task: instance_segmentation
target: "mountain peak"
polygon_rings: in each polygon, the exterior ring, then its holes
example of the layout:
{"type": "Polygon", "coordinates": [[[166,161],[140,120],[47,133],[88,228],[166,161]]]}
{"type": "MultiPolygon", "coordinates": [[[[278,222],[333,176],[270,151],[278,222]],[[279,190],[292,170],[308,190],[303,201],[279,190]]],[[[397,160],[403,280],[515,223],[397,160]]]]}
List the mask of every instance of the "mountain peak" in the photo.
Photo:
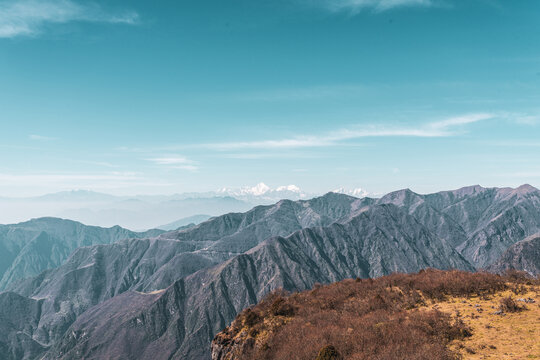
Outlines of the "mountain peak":
{"type": "Polygon", "coordinates": [[[298,186],[294,185],[290,184],[292,185],[284,186],[280,186],[276,188],[276,191],[288,191],[298,193],[302,192],[301,191],[301,190],[298,186]]]}
{"type": "Polygon", "coordinates": [[[528,194],[539,191],[538,189],[529,184],[523,184],[514,190],[514,193],[523,195],[528,194]]]}
{"type": "Polygon", "coordinates": [[[246,189],[247,192],[249,192],[254,195],[261,195],[271,190],[270,187],[262,182],[260,184],[259,182],[256,186],[246,189]]]}
{"type": "Polygon", "coordinates": [[[342,187],[337,189],[332,191],[332,192],[342,194],[348,195],[356,197],[365,197],[369,195],[369,192],[362,188],[346,189],[342,187]]]}
{"type": "Polygon", "coordinates": [[[456,195],[460,195],[462,196],[474,194],[479,193],[485,190],[485,188],[479,185],[473,185],[471,186],[466,186],[453,191],[456,195]]]}
{"type": "Polygon", "coordinates": [[[261,182],[253,186],[245,186],[238,188],[224,188],[220,189],[215,193],[224,194],[242,199],[255,200],[277,201],[285,198],[295,200],[307,198],[310,196],[304,192],[296,185],[291,184],[289,185],[284,185],[273,188],[262,182],[261,182]]]}

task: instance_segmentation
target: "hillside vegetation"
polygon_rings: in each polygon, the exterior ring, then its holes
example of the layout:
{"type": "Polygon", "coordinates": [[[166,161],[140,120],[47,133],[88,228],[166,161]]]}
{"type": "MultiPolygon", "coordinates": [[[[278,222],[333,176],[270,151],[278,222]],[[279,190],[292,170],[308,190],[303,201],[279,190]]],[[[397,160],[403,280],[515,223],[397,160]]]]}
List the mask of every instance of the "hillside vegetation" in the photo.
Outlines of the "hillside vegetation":
{"type": "Polygon", "coordinates": [[[429,269],[415,274],[395,274],[375,279],[351,279],[323,286],[317,286],[312,290],[289,294],[282,291],[273,292],[258,304],[241,312],[231,325],[216,336],[212,344],[212,360],[245,359],[315,359],[319,360],[342,359],[405,359],[416,360],[489,359],[529,359],[540,358],[540,307],[539,280],[514,272],[501,276],[485,273],[473,273],[458,271],[442,271],[429,269]]]}

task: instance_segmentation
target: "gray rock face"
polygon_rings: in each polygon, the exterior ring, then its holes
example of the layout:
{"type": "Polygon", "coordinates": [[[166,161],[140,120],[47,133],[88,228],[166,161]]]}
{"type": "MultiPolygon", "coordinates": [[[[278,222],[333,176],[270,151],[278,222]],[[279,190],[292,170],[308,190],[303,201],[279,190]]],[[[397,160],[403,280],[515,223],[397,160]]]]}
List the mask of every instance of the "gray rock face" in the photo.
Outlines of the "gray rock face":
{"type": "Polygon", "coordinates": [[[36,275],[47,269],[54,268],[62,264],[74,250],[82,246],[89,246],[99,244],[110,244],[122,239],[133,238],[142,238],[158,235],[164,231],[158,230],[152,230],[140,233],[130,231],[117,226],[110,228],[104,228],[92,226],[87,226],[77,222],[55,218],[41,218],[22,223],[11,225],[0,225],[0,291],[4,289],[11,283],[17,280],[36,275]]]}
{"type": "Polygon", "coordinates": [[[149,292],[165,288],[177,280],[248,250],[269,237],[289,234],[304,227],[331,224],[339,218],[373,201],[369,199],[360,200],[346,195],[327,194],[323,197],[305,201],[294,202],[285,200],[271,206],[259,206],[246,213],[233,213],[211,219],[197,226],[164,234],[156,238],[123,240],[112,244],[78,248],[69,258],[64,265],[11,285],[10,290],[33,299],[43,299],[42,310],[39,321],[32,331],[32,338],[47,347],[57,341],[76,318],[90,307],[129,290],[149,292]]]}
{"type": "Polygon", "coordinates": [[[104,358],[119,348],[127,349],[132,342],[137,344],[136,353],[125,353],[127,358],[134,356],[139,359],[206,359],[210,357],[210,343],[213,336],[232,320],[241,309],[260,300],[263,296],[274,289],[301,290],[311,288],[315,282],[327,283],[357,276],[364,277],[385,275],[396,271],[411,272],[428,267],[473,269],[461,255],[432,234],[413,217],[394,205],[377,205],[358,210],[351,215],[328,226],[302,229],[286,237],[273,237],[246,252],[210,269],[205,269],[178,281],[161,293],[146,295],[132,293],[113,298],[91,309],[80,317],[46,355],[48,359],[104,358]]]}
{"type": "Polygon", "coordinates": [[[33,339],[33,329],[38,325],[41,309],[42,301],[27,298],[11,292],[2,292],[0,296],[0,357],[5,360],[28,359],[35,359],[47,349],[37,341],[33,339]]]}
{"type": "Polygon", "coordinates": [[[472,186],[453,191],[448,191],[425,195],[420,195],[408,190],[403,190],[389,194],[380,199],[377,203],[392,203],[405,209],[427,227],[450,245],[454,247],[473,265],[478,268],[482,268],[493,262],[512,244],[540,231],[540,191],[529,185],[524,185],[516,189],[506,188],[483,188],[479,186],[472,186]]]}
{"type": "Polygon", "coordinates": [[[533,276],[537,276],[540,275],[540,234],[536,234],[511,246],[496,262],[487,267],[488,271],[501,274],[508,270],[517,270],[526,272],[533,276]]]}
{"type": "Polygon", "coordinates": [[[258,206],[245,213],[233,213],[214,218],[191,229],[163,234],[160,238],[174,239],[186,243],[192,244],[197,248],[198,252],[216,261],[223,261],[248,250],[255,246],[260,242],[272,236],[285,236],[297,230],[308,227],[328,225],[357,209],[375,202],[370,198],[360,199],[345,195],[329,193],[321,197],[303,201],[297,201],[283,200],[271,206],[258,206]]]}

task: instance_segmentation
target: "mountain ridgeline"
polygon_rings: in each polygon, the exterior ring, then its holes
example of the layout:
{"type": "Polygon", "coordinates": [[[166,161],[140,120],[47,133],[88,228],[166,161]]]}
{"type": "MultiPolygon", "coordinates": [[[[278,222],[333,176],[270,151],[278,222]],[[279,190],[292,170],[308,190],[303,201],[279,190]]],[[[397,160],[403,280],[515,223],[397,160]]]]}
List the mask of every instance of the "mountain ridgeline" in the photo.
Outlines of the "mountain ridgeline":
{"type": "Polygon", "coordinates": [[[150,234],[146,237],[129,235],[93,243],[75,242],[64,257],[22,277],[27,279],[6,282],[6,290],[0,294],[0,358],[13,359],[210,359],[210,341],[245,308],[260,301],[269,292],[281,288],[290,291],[306,290],[318,283],[328,283],[350,278],[378,277],[396,272],[415,272],[427,268],[472,270],[493,267],[495,272],[507,267],[536,273],[540,259],[536,256],[511,255],[528,248],[531,236],[540,232],[540,192],[527,184],[516,189],[472,187],[426,195],[417,194],[409,190],[393,192],[379,199],[361,198],[333,193],[309,200],[283,200],[273,205],[256,207],[245,213],[232,213],[212,218],[198,225],[162,234],[150,234]]]}
{"type": "Polygon", "coordinates": [[[119,240],[130,238],[145,238],[162,234],[162,230],[151,230],[144,232],[135,232],[116,226],[109,228],[105,228],[94,226],[87,226],[78,222],[54,218],[40,218],[13,225],[0,225],[0,291],[6,288],[11,282],[36,275],[47,269],[57,267],[63,263],[74,250],[81,247],[102,244],[111,244],[119,240]]]}

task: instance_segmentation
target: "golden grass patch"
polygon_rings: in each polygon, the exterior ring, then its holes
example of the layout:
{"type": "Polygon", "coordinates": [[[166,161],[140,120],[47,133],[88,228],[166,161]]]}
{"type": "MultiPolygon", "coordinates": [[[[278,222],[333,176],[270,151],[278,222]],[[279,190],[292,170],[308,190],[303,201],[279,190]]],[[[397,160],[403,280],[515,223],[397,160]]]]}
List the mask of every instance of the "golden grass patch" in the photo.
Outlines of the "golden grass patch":
{"type": "Polygon", "coordinates": [[[540,294],[537,288],[528,287],[525,293],[516,295],[511,291],[498,292],[486,298],[478,297],[454,297],[444,301],[429,305],[428,309],[435,309],[460,317],[472,330],[472,336],[462,340],[456,340],[450,345],[452,349],[459,352],[465,360],[488,359],[506,359],[510,360],[540,359],[540,294]],[[507,312],[499,313],[501,299],[511,296],[518,304],[526,306],[526,310],[511,313],[507,312]],[[532,298],[535,303],[528,303],[517,301],[519,299],[527,299],[532,298]]]}

